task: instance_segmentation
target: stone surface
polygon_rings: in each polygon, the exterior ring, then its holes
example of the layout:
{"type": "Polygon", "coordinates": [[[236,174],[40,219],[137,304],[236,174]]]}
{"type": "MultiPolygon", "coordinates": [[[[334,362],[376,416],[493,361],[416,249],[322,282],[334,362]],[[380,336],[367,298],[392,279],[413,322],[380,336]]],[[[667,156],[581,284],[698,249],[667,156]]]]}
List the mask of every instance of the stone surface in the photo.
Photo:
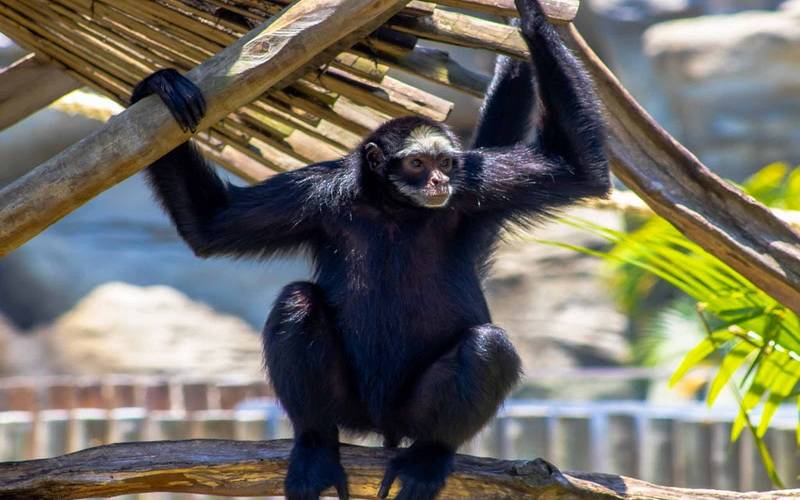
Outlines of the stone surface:
{"type": "MultiPolygon", "coordinates": [[[[615,310],[609,292],[600,276],[601,263],[598,259],[568,250],[530,241],[534,238],[561,242],[598,249],[603,243],[597,238],[558,223],[551,223],[520,240],[511,240],[500,247],[492,274],[485,284],[494,322],[506,329],[520,352],[526,373],[535,378],[538,372],[574,366],[616,365],[629,361],[629,345],[625,338],[626,318],[615,310]]],[[[620,218],[617,214],[579,209],[574,214],[610,228],[620,229],[620,218]]]]}
{"type": "Polygon", "coordinates": [[[726,175],[739,180],[765,164],[775,161],[800,162],[800,102],[797,98],[800,93],[800,18],[795,10],[786,9],[774,12],[756,11],[720,16],[713,16],[663,23],[649,29],[645,35],[645,47],[665,91],[676,120],[681,125],[678,134],[686,146],[712,167],[723,170],[726,175]]]}
{"type": "MultiPolygon", "coordinates": [[[[724,176],[738,180],[781,155],[787,148],[770,144],[764,145],[741,136],[735,140],[747,142],[745,156],[739,147],[732,147],[726,152],[715,146],[706,147],[706,142],[720,140],[728,144],[734,142],[726,140],[731,131],[713,124],[704,129],[701,137],[696,136],[693,118],[685,115],[682,108],[688,107],[708,118],[700,127],[708,125],[717,109],[710,109],[702,102],[705,98],[725,102],[741,98],[745,101],[732,102],[733,106],[752,107],[751,117],[763,109],[768,114],[786,100],[784,93],[773,94],[765,93],[743,96],[730,95],[725,88],[708,88],[695,92],[693,99],[687,100],[675,92],[689,91],[692,85],[662,67],[661,62],[652,60],[643,45],[643,35],[651,26],[671,20],[737,12],[746,9],[774,10],[781,4],[781,0],[586,0],[582,5],[576,24],[584,36],[619,78],[623,84],[657,121],[686,145],[714,170],[724,176]],[[763,145],[763,154],[756,153],[763,145]],[[698,97],[701,91],[706,97],[698,97]]],[[[683,42],[688,45],[701,44],[695,39],[714,37],[726,39],[728,26],[718,25],[711,30],[705,29],[705,35],[686,34],[683,42]]],[[[748,80],[759,78],[761,69],[767,69],[762,73],[781,81],[781,74],[767,68],[771,55],[764,52],[760,65],[752,70],[748,80]]],[[[733,120],[729,126],[739,127],[738,120],[733,120]]],[[[790,160],[794,158],[784,156],[779,159],[790,160]]],[[[763,117],[767,122],[773,118],[763,117]]]]}
{"type": "Polygon", "coordinates": [[[62,374],[100,374],[113,373],[136,374],[162,374],[172,376],[209,376],[220,375],[256,378],[261,374],[261,345],[257,333],[241,319],[215,312],[208,306],[192,301],[182,293],[165,286],[138,287],[122,283],[108,283],[94,290],[73,309],[62,316],[43,333],[52,364],[52,372],[62,374]]]}

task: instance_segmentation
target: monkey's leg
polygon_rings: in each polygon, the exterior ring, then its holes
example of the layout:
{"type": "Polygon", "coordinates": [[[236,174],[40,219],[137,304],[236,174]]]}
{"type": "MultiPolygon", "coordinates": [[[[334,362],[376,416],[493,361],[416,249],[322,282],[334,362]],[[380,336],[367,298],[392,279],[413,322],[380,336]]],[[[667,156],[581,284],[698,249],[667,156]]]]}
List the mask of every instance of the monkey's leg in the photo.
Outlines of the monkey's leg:
{"type": "Polygon", "coordinates": [[[295,439],[285,482],[285,496],[291,500],[317,499],[322,491],[329,487],[336,487],[340,499],[348,499],[347,478],[340,462],[337,424],[348,399],[345,367],[333,325],[321,289],[313,283],[299,282],[290,284],[282,290],[268,319],[263,334],[266,365],[276,393],[293,424],[295,439]]]}
{"type": "Polygon", "coordinates": [[[427,368],[415,383],[409,399],[403,401],[400,413],[401,424],[406,434],[415,439],[412,446],[402,451],[390,462],[378,496],[385,499],[395,478],[400,477],[402,488],[396,499],[409,500],[433,499],[442,488],[452,468],[454,454],[458,446],[476,434],[495,413],[504,399],[519,379],[521,363],[515,350],[502,329],[489,323],[467,329],[458,344],[427,368]]]}

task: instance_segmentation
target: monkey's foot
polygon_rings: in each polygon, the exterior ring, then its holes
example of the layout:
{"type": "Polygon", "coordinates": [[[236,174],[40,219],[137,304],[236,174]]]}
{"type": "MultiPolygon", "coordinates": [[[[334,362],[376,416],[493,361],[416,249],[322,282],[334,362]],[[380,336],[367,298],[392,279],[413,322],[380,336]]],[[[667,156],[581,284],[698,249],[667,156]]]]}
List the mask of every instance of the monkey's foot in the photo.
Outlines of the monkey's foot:
{"type": "Polygon", "coordinates": [[[303,437],[298,439],[292,451],[285,483],[285,497],[290,500],[317,500],[322,491],[330,487],[334,487],[340,500],[347,500],[349,496],[346,474],[340,462],[338,443],[321,442],[315,439],[303,437]]]}
{"type": "Polygon", "coordinates": [[[396,457],[391,460],[382,481],[378,496],[383,499],[387,498],[390,489],[396,478],[399,478],[402,484],[401,490],[396,499],[401,500],[430,500],[435,499],[440,490],[444,487],[447,477],[453,468],[454,458],[454,451],[448,447],[435,443],[415,443],[410,448],[400,451],[396,457]]]}

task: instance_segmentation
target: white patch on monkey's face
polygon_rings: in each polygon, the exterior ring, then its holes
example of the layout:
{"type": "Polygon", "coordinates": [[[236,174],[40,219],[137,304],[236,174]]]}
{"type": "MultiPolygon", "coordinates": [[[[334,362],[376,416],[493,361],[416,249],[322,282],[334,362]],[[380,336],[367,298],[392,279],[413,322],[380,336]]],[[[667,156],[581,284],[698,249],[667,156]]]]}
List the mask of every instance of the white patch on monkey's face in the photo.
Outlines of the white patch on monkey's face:
{"type": "Polygon", "coordinates": [[[442,208],[447,205],[453,192],[453,188],[449,184],[433,192],[432,191],[410,185],[401,176],[390,176],[389,178],[399,192],[408,198],[415,204],[421,207],[430,208],[442,208]]]}
{"type": "Polygon", "coordinates": [[[410,132],[403,144],[403,148],[395,154],[395,158],[403,158],[412,155],[426,155],[434,157],[441,154],[453,156],[458,152],[448,137],[438,128],[428,125],[421,125],[410,132]]]}

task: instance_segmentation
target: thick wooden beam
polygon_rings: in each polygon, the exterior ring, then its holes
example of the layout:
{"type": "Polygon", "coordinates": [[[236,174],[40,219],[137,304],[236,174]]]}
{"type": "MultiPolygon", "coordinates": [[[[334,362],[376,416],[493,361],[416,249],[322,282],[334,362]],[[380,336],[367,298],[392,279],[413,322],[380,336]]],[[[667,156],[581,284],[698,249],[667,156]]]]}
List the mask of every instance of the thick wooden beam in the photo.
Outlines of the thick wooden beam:
{"type": "Polygon", "coordinates": [[[598,91],[606,109],[606,115],[610,128],[609,147],[614,173],[658,214],[669,221],[688,237],[729,265],[780,302],[800,314],[800,234],[763,205],[744,193],[734,185],[719,178],[667,132],[638,104],[586,43],[573,26],[560,27],[563,37],[583,60],[597,85],[598,91]]]}
{"type": "Polygon", "coordinates": [[[0,130],[7,128],[35,112],[45,107],[60,97],[80,87],[80,83],[62,68],[35,54],[29,54],[7,67],[0,69],[0,130]]]}
{"type": "MultiPolygon", "coordinates": [[[[190,440],[112,444],[49,459],[0,464],[0,498],[9,499],[53,498],[72,499],[152,492],[178,492],[228,496],[279,496],[283,494],[283,480],[291,446],[291,440],[262,442],[214,440],[190,440]]],[[[800,490],[746,493],[708,490],[693,490],[660,486],[617,475],[593,473],[562,472],[543,460],[502,460],[461,455],[457,457],[454,471],[439,498],[471,498],[494,499],[519,498],[558,500],[604,499],[673,500],[689,498],[712,500],[717,499],[763,500],[800,498],[800,490]]],[[[354,498],[374,498],[388,460],[394,453],[385,449],[342,446],[342,463],[348,472],[350,493],[354,498]]],[[[390,496],[394,497],[399,487],[396,483],[390,496]]]]}
{"type": "MultiPolygon", "coordinates": [[[[628,215],[634,215],[644,217],[650,217],[656,214],[653,209],[632,191],[626,191],[615,190],[608,198],[587,200],[585,204],[588,207],[621,212],[628,215]]],[[[771,213],[778,218],[797,230],[800,230],[800,211],[770,208],[771,213]]]]}
{"type": "MultiPolygon", "coordinates": [[[[273,86],[292,81],[371,32],[405,5],[404,0],[301,0],[291,4],[277,17],[253,30],[224,50],[190,72],[188,76],[198,84],[206,97],[208,109],[200,128],[207,128],[241,106],[255,99],[273,86]]],[[[105,126],[0,191],[0,257],[7,254],[71,211],[106,189],[125,179],[191,136],[183,132],[157,97],[150,96],[111,120],[105,126]]]]}

